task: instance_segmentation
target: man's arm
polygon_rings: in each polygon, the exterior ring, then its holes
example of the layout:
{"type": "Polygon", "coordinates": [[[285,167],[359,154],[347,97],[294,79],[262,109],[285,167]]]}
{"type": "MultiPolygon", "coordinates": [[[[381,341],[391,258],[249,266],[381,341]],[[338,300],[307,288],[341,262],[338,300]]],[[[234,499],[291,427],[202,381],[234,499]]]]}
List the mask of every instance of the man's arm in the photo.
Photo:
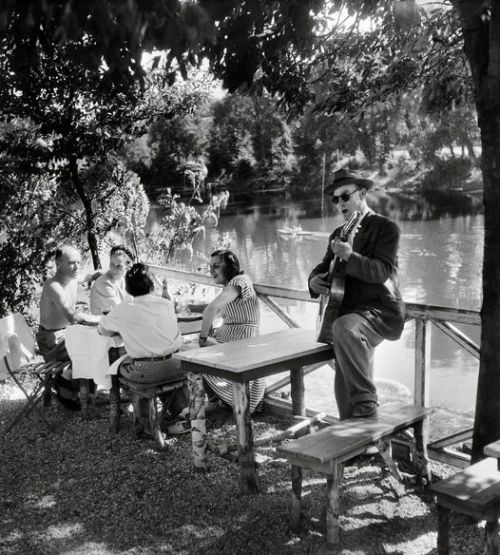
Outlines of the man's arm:
{"type": "Polygon", "coordinates": [[[396,223],[389,220],[385,220],[380,227],[377,236],[373,256],[368,257],[354,251],[349,257],[346,266],[346,274],[368,283],[383,284],[391,276],[396,265],[400,234],[399,229],[396,223]]]}
{"type": "Polygon", "coordinates": [[[95,324],[95,316],[82,313],[76,311],[67,297],[65,291],[59,283],[53,282],[48,287],[49,297],[56,307],[63,315],[68,322],[72,324],[80,323],[89,324],[95,324]]]}
{"type": "Polygon", "coordinates": [[[112,336],[119,335],[117,324],[117,317],[114,310],[112,308],[111,312],[101,318],[98,327],[98,333],[102,335],[108,336],[112,336]]]}
{"type": "Polygon", "coordinates": [[[103,270],[91,270],[86,272],[78,275],[78,283],[82,284],[85,283],[94,281],[98,279],[104,272],[103,270]]]}
{"type": "Polygon", "coordinates": [[[90,309],[93,314],[102,314],[103,310],[108,312],[115,306],[121,302],[116,289],[109,281],[103,279],[96,281],[91,290],[89,302],[90,304],[90,309]]]}

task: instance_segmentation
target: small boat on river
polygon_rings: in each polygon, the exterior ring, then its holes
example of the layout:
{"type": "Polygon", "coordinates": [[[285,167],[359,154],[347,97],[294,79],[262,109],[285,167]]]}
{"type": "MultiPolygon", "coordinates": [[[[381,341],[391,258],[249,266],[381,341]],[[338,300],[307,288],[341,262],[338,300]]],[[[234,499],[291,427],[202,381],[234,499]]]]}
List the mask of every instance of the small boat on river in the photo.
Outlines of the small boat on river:
{"type": "Polygon", "coordinates": [[[308,236],[312,235],[312,232],[306,231],[305,231],[299,226],[294,226],[292,227],[287,227],[280,229],[278,229],[278,233],[285,235],[298,236],[308,236]]]}

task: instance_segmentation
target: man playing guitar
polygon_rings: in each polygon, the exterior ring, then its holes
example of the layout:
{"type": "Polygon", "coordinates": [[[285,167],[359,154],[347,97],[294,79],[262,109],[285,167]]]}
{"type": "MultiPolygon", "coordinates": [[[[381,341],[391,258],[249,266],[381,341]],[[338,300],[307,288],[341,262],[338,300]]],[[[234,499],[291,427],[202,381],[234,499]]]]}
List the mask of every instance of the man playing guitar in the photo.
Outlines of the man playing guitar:
{"type": "Polygon", "coordinates": [[[373,182],[345,169],[334,172],[332,182],[325,188],[333,203],[337,204],[346,222],[358,211],[360,215],[355,231],[344,242],[339,239],[343,226],[336,229],[330,236],[326,253],[321,262],[312,271],[309,277],[309,289],[312,298],[329,293],[331,286],[328,278],[331,261],[336,257],[335,274],[342,275],[345,280],[345,289],[337,316],[333,323],[332,332],[336,363],[335,384],[335,394],[341,419],[374,416],[377,412],[377,393],[373,377],[373,361],[374,349],[383,339],[396,340],[401,336],[404,323],[404,304],[400,296],[397,272],[397,254],[399,243],[399,229],[395,222],[370,210],[366,202],[367,191],[373,186],[373,182]]]}

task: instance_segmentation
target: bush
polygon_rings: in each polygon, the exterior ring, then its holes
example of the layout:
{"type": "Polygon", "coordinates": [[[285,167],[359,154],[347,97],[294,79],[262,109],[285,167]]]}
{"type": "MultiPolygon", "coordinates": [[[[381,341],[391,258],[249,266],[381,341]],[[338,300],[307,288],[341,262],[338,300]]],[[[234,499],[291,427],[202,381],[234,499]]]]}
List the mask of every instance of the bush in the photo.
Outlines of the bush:
{"type": "Polygon", "coordinates": [[[472,167],[472,163],[470,159],[466,158],[456,158],[442,159],[436,158],[432,169],[427,173],[422,182],[422,187],[423,191],[428,191],[438,189],[449,189],[456,188],[465,181],[472,167]]]}

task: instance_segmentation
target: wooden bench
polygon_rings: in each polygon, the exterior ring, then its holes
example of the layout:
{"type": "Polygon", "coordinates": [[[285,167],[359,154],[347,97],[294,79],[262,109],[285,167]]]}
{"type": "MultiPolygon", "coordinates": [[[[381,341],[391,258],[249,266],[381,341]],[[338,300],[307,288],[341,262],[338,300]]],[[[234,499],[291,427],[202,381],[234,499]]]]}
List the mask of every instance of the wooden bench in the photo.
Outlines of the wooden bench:
{"type": "Polygon", "coordinates": [[[450,511],[464,514],[479,520],[486,520],[486,545],[484,553],[491,555],[499,555],[498,523],[500,504],[500,473],[497,468],[497,461],[492,458],[487,458],[458,473],[433,485],[431,489],[435,493],[438,512],[438,554],[443,555],[449,554],[449,523],[450,511]]]}
{"type": "Polygon", "coordinates": [[[367,447],[375,444],[389,469],[401,479],[399,472],[392,459],[390,439],[397,433],[409,427],[414,427],[414,462],[417,468],[417,477],[430,483],[430,475],[426,448],[427,440],[427,417],[433,411],[422,407],[393,403],[379,407],[378,415],[370,418],[344,420],[319,431],[278,447],[278,452],[285,456],[292,465],[292,491],[291,530],[297,533],[300,529],[301,509],[302,468],[322,473],[327,476],[327,509],[326,513],[327,543],[331,546],[337,547],[340,543],[339,514],[339,489],[343,473],[343,463],[355,456],[365,453],[367,447]]]}
{"type": "Polygon", "coordinates": [[[165,445],[164,435],[161,429],[161,419],[159,415],[157,402],[160,395],[178,389],[185,387],[187,381],[183,380],[172,382],[157,384],[140,384],[115,375],[112,378],[112,387],[110,393],[110,413],[111,429],[118,433],[120,426],[120,386],[128,392],[134,408],[134,425],[137,425],[140,414],[140,405],[139,400],[143,398],[148,400],[148,405],[149,419],[151,431],[158,449],[164,449],[165,445]]]}

